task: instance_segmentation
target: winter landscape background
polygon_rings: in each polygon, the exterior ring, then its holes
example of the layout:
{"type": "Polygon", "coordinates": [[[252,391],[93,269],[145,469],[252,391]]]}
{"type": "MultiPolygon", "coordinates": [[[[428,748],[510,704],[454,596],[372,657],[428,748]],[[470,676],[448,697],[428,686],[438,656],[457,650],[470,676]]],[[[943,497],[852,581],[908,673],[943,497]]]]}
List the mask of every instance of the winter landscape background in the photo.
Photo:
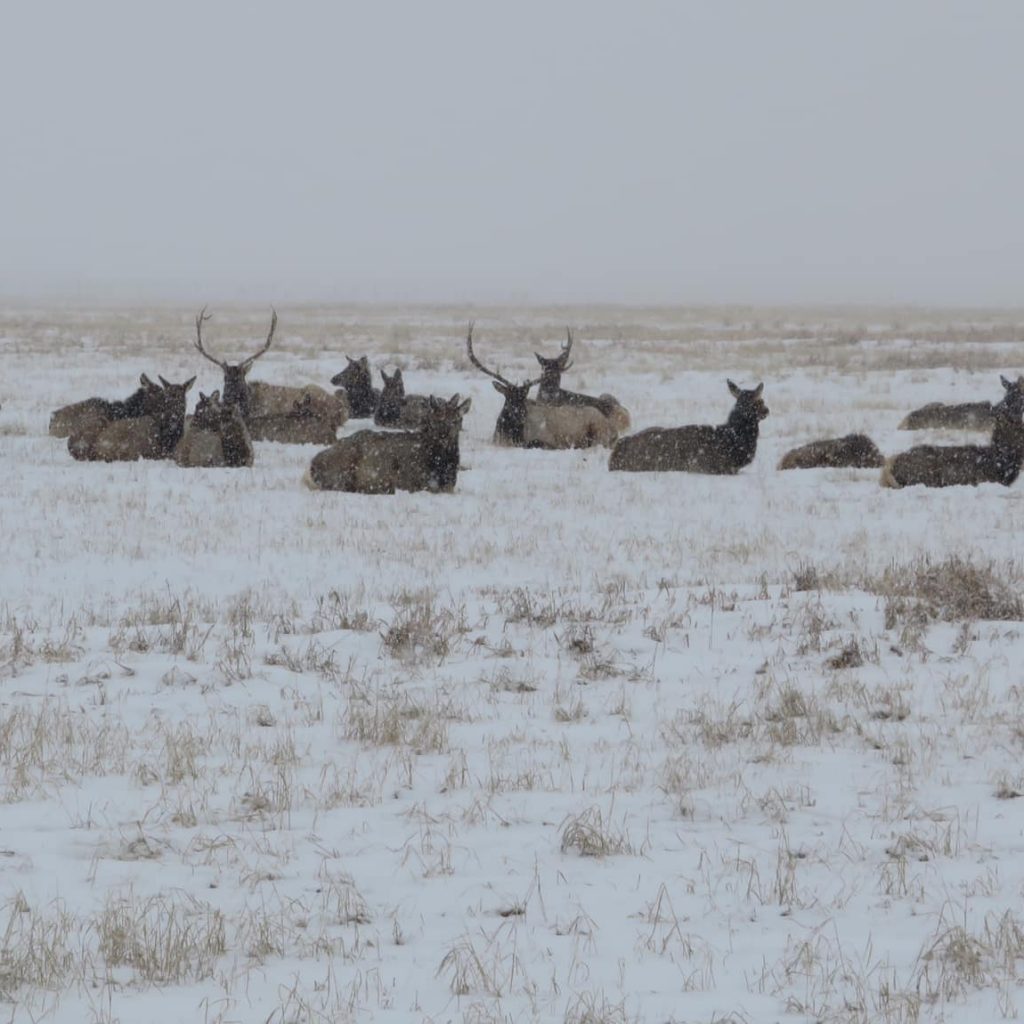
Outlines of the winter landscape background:
{"type": "MultiPolygon", "coordinates": [[[[776,471],[779,455],[803,441],[865,430],[887,454],[922,440],[895,427],[906,412],[927,401],[999,399],[998,375],[1020,372],[1024,320],[1016,313],[898,309],[281,306],[277,339],[252,376],[277,383],[326,383],[350,355],[404,370],[409,390],[471,397],[455,494],[376,497],[308,492],[299,482],[315,448],[259,443],[252,470],[180,470],[171,463],[79,464],[46,431],[50,411],[79,397],[128,395],[142,372],[219,387],[218,372],[192,349],[194,308],[82,309],[10,304],[0,314],[0,533],[0,995],[12,1021],[507,1022],[975,1021],[1016,1018],[1024,963],[1021,660],[1021,487],[882,490],[876,470],[776,471]],[[724,379],[764,386],[768,408],[755,461],[736,477],[607,473],[607,451],[508,451],[489,441],[501,399],[464,356],[465,322],[475,317],[477,354],[513,379],[536,373],[533,351],[556,352],[568,323],[578,336],[567,388],[617,394],[638,428],[724,420],[732,403],[724,379]]],[[[241,358],[265,336],[267,307],[217,307],[205,334],[211,351],[241,358]]],[[[929,433],[947,444],[970,435],[929,433]]]]}

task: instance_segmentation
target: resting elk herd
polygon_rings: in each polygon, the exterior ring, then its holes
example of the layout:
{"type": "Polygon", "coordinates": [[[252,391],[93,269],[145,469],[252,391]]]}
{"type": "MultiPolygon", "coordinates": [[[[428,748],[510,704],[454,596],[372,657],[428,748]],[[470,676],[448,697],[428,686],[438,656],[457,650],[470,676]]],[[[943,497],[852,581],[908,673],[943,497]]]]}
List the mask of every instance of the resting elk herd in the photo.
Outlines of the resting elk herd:
{"type": "MultiPolygon", "coordinates": [[[[311,461],[303,481],[312,489],[383,495],[403,491],[453,492],[460,468],[459,436],[471,399],[406,393],[402,370],[380,371],[383,387],[375,387],[368,357],[347,358],[347,366],[331,379],[333,393],[317,385],[290,387],[247,379],[255,363],[272,347],[278,316],[273,312],[266,340],[257,351],[235,364],[209,353],[202,332],[210,317],[205,308],[196,316],[194,348],[223,372],[222,388],[199,395],[194,411],[187,415],[187,396],[197,378],[178,383],[141,374],[138,389],[122,401],[90,397],[59,409],[50,416],[49,434],[66,439],[69,453],[75,460],[107,462],[170,458],[182,468],[252,467],[255,441],[326,446],[311,461]],[[338,430],[350,419],[372,419],[375,426],[338,438],[338,430]]],[[[562,375],[572,367],[573,331],[556,356],[536,354],[540,375],[517,383],[485,365],[474,348],[474,324],[469,324],[465,350],[471,365],[488,377],[504,401],[493,430],[494,445],[549,450],[603,447],[610,449],[608,468],[613,471],[735,474],[754,460],[761,421],[769,415],[761,383],[750,389],[725,381],[734,402],[724,424],[650,427],[628,435],[632,418],[612,394],[590,395],[562,389],[562,375]]],[[[1016,480],[1024,460],[1024,376],[1012,380],[1002,377],[1001,401],[958,405],[932,403],[909,413],[899,427],[908,430],[938,427],[991,431],[988,445],[919,445],[887,459],[863,433],[813,441],[783,455],[779,470],[825,467],[878,467],[884,487],[974,485],[990,481],[1008,486],[1016,480]]]]}

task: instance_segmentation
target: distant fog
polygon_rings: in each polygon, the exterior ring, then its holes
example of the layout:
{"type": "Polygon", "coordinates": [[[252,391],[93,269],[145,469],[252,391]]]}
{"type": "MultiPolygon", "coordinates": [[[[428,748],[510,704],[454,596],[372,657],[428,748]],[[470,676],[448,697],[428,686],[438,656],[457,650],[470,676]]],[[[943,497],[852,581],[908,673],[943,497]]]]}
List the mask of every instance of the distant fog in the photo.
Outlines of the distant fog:
{"type": "Polygon", "coordinates": [[[0,295],[84,299],[585,302],[899,302],[1016,305],[1024,298],[1024,139],[1021,128],[1023,8],[1016,2],[781,3],[461,3],[99,3],[14,4],[3,19],[0,295]]]}

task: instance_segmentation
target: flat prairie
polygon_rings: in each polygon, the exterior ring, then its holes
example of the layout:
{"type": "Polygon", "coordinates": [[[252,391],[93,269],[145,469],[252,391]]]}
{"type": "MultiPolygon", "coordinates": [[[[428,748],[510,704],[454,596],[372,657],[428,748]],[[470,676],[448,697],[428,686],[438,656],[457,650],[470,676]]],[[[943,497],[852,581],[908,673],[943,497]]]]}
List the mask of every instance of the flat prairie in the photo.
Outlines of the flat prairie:
{"type": "MultiPolygon", "coordinates": [[[[300,481],[316,448],[257,442],[252,469],[183,470],[168,462],[77,464],[46,426],[54,408],[86,397],[126,398],[142,373],[218,388],[219,372],[192,348],[194,310],[12,306],[0,310],[0,1009],[11,1021],[311,1024],[342,1021],[597,1024],[750,1024],[767,1021],[897,1024],[1014,1019],[1024,1010],[1024,543],[1024,485],[883,490],[876,470],[776,471],[782,452],[811,440],[866,432],[887,455],[919,443],[982,442],[979,434],[898,432],[903,415],[926,402],[999,400],[999,375],[1024,373],[1024,313],[915,309],[282,307],[274,347],[254,365],[252,380],[326,386],[348,355],[403,372],[410,392],[471,396],[455,493],[372,496],[311,492],[300,481]],[[724,422],[733,404],[725,380],[763,388],[767,407],[755,460],[736,476],[608,473],[606,449],[554,452],[497,448],[490,439],[502,400],[464,354],[468,319],[479,358],[515,381],[539,374],[533,353],[556,354],[569,324],[577,337],[564,388],[619,397],[634,428],[724,422]]],[[[220,358],[242,359],[264,340],[269,308],[215,308],[203,340],[220,358]]]]}

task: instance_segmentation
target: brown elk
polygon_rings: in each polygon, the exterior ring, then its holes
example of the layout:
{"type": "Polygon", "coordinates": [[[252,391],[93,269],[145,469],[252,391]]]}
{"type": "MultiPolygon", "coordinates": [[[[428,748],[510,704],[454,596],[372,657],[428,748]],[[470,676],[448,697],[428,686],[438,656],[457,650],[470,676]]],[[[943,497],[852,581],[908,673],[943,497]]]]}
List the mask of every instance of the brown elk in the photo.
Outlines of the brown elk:
{"type": "Polygon", "coordinates": [[[226,405],[221,402],[219,390],[208,396],[201,392],[193,415],[188,419],[184,434],[174,450],[173,457],[176,464],[184,468],[227,467],[248,467],[253,465],[254,453],[250,435],[238,405],[226,405]]]}
{"type": "Polygon", "coordinates": [[[182,384],[173,384],[159,376],[160,386],[147,392],[143,414],[133,418],[109,420],[94,419],[69,436],[68,450],[75,459],[85,461],[133,461],[137,459],[160,459],[170,457],[184,433],[186,414],[186,394],[195,381],[195,376],[182,384]]]}
{"type": "Polygon", "coordinates": [[[599,410],[587,405],[553,405],[540,403],[528,398],[529,391],[538,382],[538,378],[515,384],[483,365],[475,355],[472,345],[473,326],[470,322],[467,335],[467,354],[472,365],[491,378],[494,388],[506,399],[496,423],[493,439],[496,444],[516,447],[554,449],[586,448],[598,445],[609,447],[616,441],[617,432],[611,419],[599,410]]]}
{"type": "Polygon", "coordinates": [[[537,397],[538,403],[558,405],[590,406],[597,409],[613,420],[616,431],[620,433],[629,429],[631,423],[628,411],[611,394],[603,394],[597,397],[566,390],[561,387],[561,375],[572,366],[570,359],[574,338],[571,328],[567,328],[567,341],[557,357],[546,357],[534,352],[542,371],[537,397]]]}
{"type": "Polygon", "coordinates": [[[452,492],[456,485],[460,459],[459,434],[463,417],[470,407],[471,399],[462,401],[458,394],[447,401],[431,396],[428,401],[428,412],[416,431],[384,431],[362,430],[340,440],[314,457],[305,477],[306,486],[318,490],[335,490],[368,494],[393,494],[396,490],[415,491],[452,492]]]}
{"type": "Polygon", "coordinates": [[[292,443],[329,443],[337,437],[337,429],[348,419],[348,403],[344,395],[332,395],[318,385],[291,387],[248,381],[247,376],[255,361],[270,349],[277,324],[277,313],[273,311],[267,339],[259,350],[239,363],[232,365],[211,355],[204,347],[202,336],[202,324],[212,318],[205,308],[195,317],[196,333],[195,348],[207,359],[222,369],[224,376],[222,400],[225,405],[238,405],[253,440],[277,440],[292,443]],[[292,431],[284,421],[301,418],[302,423],[292,431]]]}
{"type": "Polygon", "coordinates": [[[344,391],[349,405],[351,418],[371,418],[374,414],[381,396],[381,391],[373,387],[368,357],[364,356],[357,360],[346,355],[347,367],[331,378],[331,384],[344,391]]]}
{"type": "Polygon", "coordinates": [[[373,417],[375,425],[400,428],[415,428],[421,423],[429,408],[429,396],[406,393],[401,369],[397,368],[390,378],[382,368],[383,387],[373,417]]]}
{"type": "Polygon", "coordinates": [[[725,424],[716,426],[704,425],[689,425],[676,428],[653,427],[619,440],[611,452],[608,469],[631,471],[679,471],[714,474],[735,474],[754,459],[759,432],[759,423],[770,413],[762,398],[763,382],[753,389],[742,389],[729,380],[727,385],[736,402],[725,424]]]}
{"type": "Polygon", "coordinates": [[[994,404],[987,402],[948,404],[933,402],[910,412],[900,423],[898,429],[905,430],[934,429],[992,430],[995,421],[994,404]]]}
{"type": "Polygon", "coordinates": [[[989,445],[943,446],[918,446],[885,460],[880,480],[883,486],[897,488],[919,484],[930,487],[940,487],[994,482],[1009,486],[1018,478],[1024,457],[1024,377],[1018,377],[1016,382],[1000,377],[1005,393],[1003,399],[994,408],[995,421],[989,445]]]}
{"type": "Polygon", "coordinates": [[[140,378],[140,387],[125,400],[108,400],[100,398],[91,398],[62,407],[51,414],[48,431],[51,437],[69,437],[72,433],[80,432],[90,424],[115,420],[135,418],[143,414],[147,396],[161,389],[149,379],[145,373],[140,378]]]}
{"type": "Polygon", "coordinates": [[[815,441],[788,451],[780,460],[777,469],[782,470],[818,468],[877,468],[883,465],[884,459],[874,442],[865,435],[855,433],[838,438],[815,441]]]}

